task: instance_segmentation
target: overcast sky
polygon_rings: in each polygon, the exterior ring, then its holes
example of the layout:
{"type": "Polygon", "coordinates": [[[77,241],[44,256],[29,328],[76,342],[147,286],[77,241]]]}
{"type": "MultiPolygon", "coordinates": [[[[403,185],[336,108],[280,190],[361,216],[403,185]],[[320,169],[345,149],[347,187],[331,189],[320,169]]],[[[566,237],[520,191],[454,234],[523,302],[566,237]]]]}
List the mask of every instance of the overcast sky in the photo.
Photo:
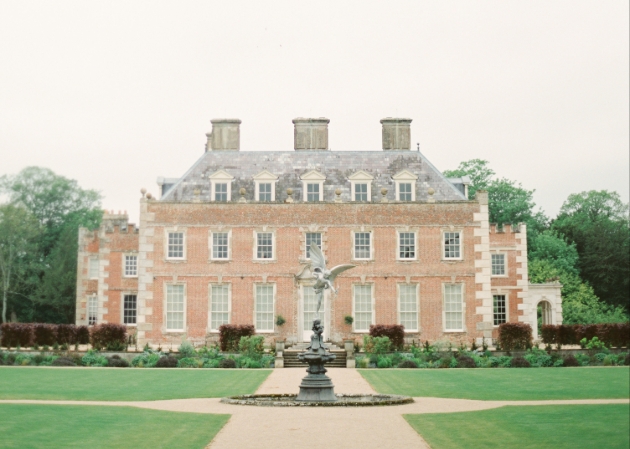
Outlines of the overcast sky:
{"type": "Polygon", "coordinates": [[[143,186],[155,195],[157,176],[179,177],[202,155],[211,118],[230,117],[241,118],[241,151],[293,150],[293,117],[329,117],[329,145],[333,151],[381,150],[381,117],[412,117],[412,140],[439,170],[453,169],[463,160],[486,158],[498,175],[521,182],[525,188],[536,189],[535,202],[552,217],[569,194],[587,190],[614,190],[628,202],[629,176],[629,1],[444,1],[272,2],[44,1],[40,2],[0,0],[0,174],[15,173],[30,165],[46,167],[102,193],[104,209],[126,210],[137,223],[139,191],[143,186]]]}

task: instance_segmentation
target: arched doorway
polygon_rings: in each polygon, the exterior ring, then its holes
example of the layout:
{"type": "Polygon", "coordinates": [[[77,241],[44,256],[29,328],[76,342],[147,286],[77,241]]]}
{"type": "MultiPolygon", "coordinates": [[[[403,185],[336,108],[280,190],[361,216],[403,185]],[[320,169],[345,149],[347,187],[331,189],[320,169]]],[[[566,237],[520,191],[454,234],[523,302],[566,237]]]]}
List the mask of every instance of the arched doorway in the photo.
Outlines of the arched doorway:
{"type": "Polygon", "coordinates": [[[547,300],[539,302],[537,308],[538,334],[539,336],[542,325],[552,324],[552,308],[550,303],[547,300]]]}

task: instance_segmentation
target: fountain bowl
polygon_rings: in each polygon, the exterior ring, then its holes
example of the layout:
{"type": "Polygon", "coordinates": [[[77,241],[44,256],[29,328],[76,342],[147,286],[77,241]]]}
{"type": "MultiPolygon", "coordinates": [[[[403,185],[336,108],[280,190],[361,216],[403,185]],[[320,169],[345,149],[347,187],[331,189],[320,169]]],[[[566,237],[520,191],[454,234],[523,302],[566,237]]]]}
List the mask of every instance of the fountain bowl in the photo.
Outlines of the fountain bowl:
{"type": "Polygon", "coordinates": [[[240,405],[280,407],[350,407],[381,406],[400,405],[414,402],[413,398],[408,396],[377,394],[336,394],[337,401],[296,401],[297,395],[293,394],[250,394],[222,398],[220,402],[229,404],[240,405]]]}

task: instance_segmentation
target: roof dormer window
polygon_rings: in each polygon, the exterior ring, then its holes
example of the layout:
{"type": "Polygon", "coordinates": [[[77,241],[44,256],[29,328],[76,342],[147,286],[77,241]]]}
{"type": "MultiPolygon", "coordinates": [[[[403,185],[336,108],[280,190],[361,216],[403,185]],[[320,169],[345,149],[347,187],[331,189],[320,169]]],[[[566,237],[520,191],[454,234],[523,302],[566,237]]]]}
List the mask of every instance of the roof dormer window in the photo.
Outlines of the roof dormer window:
{"type": "Polygon", "coordinates": [[[230,175],[230,174],[223,170],[218,170],[208,177],[211,184],[211,200],[218,202],[226,202],[231,201],[231,184],[234,177],[230,175]]]}
{"type": "Polygon", "coordinates": [[[358,202],[371,202],[371,184],[373,179],[374,179],[372,175],[363,170],[359,170],[347,178],[351,184],[351,201],[358,202]]]}
{"type": "Polygon", "coordinates": [[[301,176],[301,180],[303,185],[303,201],[308,202],[314,202],[323,201],[324,183],[326,176],[316,170],[312,170],[301,176]]]}
{"type": "Polygon", "coordinates": [[[396,199],[399,201],[416,201],[416,186],[417,176],[409,171],[408,170],[404,170],[400,172],[391,177],[395,181],[396,199]]]}

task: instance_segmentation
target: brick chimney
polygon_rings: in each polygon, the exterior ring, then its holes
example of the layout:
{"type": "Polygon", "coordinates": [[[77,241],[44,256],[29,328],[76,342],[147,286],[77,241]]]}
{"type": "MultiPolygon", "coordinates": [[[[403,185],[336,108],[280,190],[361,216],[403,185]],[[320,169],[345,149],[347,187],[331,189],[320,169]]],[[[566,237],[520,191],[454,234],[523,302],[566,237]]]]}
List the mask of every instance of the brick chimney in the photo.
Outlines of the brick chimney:
{"type": "Polygon", "coordinates": [[[405,118],[393,118],[390,117],[380,120],[382,126],[382,146],[383,150],[410,150],[410,124],[413,119],[405,118]]]}
{"type": "Polygon", "coordinates": [[[292,121],[294,125],[294,148],[296,151],[301,150],[328,150],[328,124],[330,120],[326,118],[297,118],[292,121]]]}
{"type": "Polygon", "coordinates": [[[240,149],[240,128],[241,120],[237,119],[224,119],[212,119],[212,132],[206,134],[207,138],[206,151],[228,150],[239,151],[240,149]]]}

